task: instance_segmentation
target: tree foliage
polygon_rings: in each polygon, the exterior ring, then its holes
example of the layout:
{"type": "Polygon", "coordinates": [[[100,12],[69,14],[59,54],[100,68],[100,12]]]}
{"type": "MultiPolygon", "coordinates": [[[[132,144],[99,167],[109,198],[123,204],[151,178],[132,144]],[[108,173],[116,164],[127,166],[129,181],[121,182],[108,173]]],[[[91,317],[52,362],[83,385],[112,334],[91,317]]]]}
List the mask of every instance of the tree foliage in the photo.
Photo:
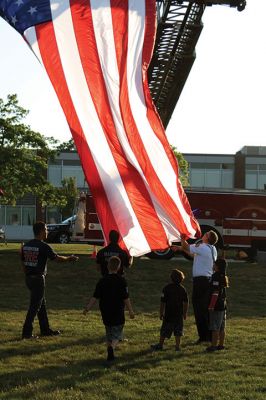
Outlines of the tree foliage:
{"type": "Polygon", "coordinates": [[[73,139],[71,138],[70,140],[59,144],[57,147],[57,151],[58,153],[66,151],[76,151],[76,149],[73,139]]]}
{"type": "Polygon", "coordinates": [[[61,207],[60,211],[62,215],[63,220],[67,218],[73,214],[73,211],[75,207],[77,196],[78,198],[79,192],[77,188],[76,181],[77,180],[73,177],[67,177],[69,178],[64,178],[62,181],[62,188],[60,188],[60,190],[61,194],[65,197],[66,201],[65,207],[61,207]]]}
{"type": "Polygon", "coordinates": [[[27,125],[22,122],[29,112],[18,104],[17,94],[8,95],[6,101],[0,98],[0,187],[4,193],[1,202],[15,204],[17,199],[22,198],[27,192],[37,196],[43,205],[50,204],[66,203],[66,199],[50,184],[47,181],[47,165],[48,159],[53,157],[55,153],[55,148],[57,141],[52,138],[47,138],[39,133],[34,131],[27,125]]]}
{"type": "Polygon", "coordinates": [[[187,162],[182,154],[183,153],[178,152],[177,148],[175,146],[171,146],[172,150],[173,151],[176,158],[177,158],[179,169],[179,174],[181,182],[183,186],[189,186],[189,175],[188,162],[187,162]]]}

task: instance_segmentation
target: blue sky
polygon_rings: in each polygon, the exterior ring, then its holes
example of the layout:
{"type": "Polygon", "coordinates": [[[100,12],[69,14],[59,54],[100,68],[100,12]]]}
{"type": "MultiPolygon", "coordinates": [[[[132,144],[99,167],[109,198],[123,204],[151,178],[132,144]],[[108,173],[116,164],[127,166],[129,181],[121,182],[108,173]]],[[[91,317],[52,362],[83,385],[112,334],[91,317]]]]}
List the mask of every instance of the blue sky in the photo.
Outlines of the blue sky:
{"type": "MultiPolygon", "coordinates": [[[[203,19],[204,27],[196,49],[197,57],[168,127],[167,132],[170,143],[176,146],[179,151],[186,153],[234,153],[245,145],[266,146],[266,27],[265,23],[266,7],[266,0],[247,0],[248,4],[245,11],[239,13],[235,9],[223,6],[207,7],[203,19]]],[[[33,129],[47,136],[52,136],[62,141],[70,139],[70,133],[58,101],[45,72],[20,36],[4,21],[0,19],[0,50],[1,54],[0,73],[0,97],[5,98],[8,93],[17,93],[21,105],[30,110],[27,121],[33,129]]]]}

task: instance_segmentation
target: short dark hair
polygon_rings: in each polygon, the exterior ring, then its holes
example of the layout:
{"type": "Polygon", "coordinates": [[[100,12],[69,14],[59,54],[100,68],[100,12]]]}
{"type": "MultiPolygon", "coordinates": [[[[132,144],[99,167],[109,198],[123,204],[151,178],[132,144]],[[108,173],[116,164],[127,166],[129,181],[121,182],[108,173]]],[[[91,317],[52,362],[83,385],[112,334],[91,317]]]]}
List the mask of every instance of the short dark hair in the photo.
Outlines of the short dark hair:
{"type": "Polygon", "coordinates": [[[177,269],[173,269],[170,276],[172,281],[174,282],[172,283],[180,283],[184,280],[185,276],[183,272],[177,269]]]}
{"type": "Polygon", "coordinates": [[[116,256],[113,256],[109,258],[107,268],[108,266],[108,271],[115,272],[119,270],[121,263],[121,262],[120,258],[116,256]]]}
{"type": "Polygon", "coordinates": [[[119,236],[119,232],[115,230],[111,230],[109,233],[109,239],[111,243],[118,243],[120,235],[119,236]]]}
{"type": "Polygon", "coordinates": [[[38,236],[41,232],[45,230],[45,226],[46,226],[45,222],[41,221],[37,221],[37,222],[33,224],[33,230],[34,236],[38,236]]]}

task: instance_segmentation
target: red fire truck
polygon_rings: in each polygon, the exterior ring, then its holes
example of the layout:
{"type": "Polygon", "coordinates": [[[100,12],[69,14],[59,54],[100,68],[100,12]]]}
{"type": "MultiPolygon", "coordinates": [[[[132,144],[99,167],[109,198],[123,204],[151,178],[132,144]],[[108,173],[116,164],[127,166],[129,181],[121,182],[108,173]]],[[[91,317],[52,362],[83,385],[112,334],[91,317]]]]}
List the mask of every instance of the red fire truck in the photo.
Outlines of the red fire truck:
{"type": "MultiPolygon", "coordinates": [[[[230,191],[212,190],[208,191],[191,189],[186,189],[186,193],[193,211],[200,224],[203,233],[211,229],[218,234],[219,240],[216,246],[221,249],[233,249],[244,250],[248,254],[257,250],[266,250],[266,192],[261,191],[235,190],[230,191]]],[[[94,205],[92,196],[87,194],[86,199],[85,229],[83,235],[77,237],[72,235],[71,240],[78,241],[85,241],[91,244],[102,245],[104,241],[101,228],[94,205]]],[[[157,251],[148,254],[152,258],[158,257],[170,259],[174,254],[170,249],[163,251],[157,251]]]]}

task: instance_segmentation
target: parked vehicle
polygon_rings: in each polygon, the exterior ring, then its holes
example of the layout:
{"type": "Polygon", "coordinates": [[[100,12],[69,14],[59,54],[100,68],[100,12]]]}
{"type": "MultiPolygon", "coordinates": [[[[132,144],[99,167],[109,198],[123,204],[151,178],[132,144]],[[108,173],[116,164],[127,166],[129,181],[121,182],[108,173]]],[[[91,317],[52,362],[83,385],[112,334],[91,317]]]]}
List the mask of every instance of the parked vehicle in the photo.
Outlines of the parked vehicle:
{"type": "MultiPolygon", "coordinates": [[[[258,250],[262,250],[266,251],[266,191],[234,190],[213,190],[209,191],[186,189],[186,193],[192,209],[201,227],[202,234],[211,229],[217,233],[219,239],[216,247],[222,249],[233,249],[244,250],[248,254],[258,250]]],[[[102,231],[91,195],[86,195],[85,229],[82,236],[76,237],[71,235],[71,240],[82,242],[83,241],[91,244],[102,245],[104,242],[102,231]]],[[[170,248],[163,251],[154,251],[147,255],[151,258],[159,258],[170,259],[175,254],[170,248]]]]}
{"type": "Polygon", "coordinates": [[[56,224],[47,224],[48,234],[47,238],[47,242],[52,243],[62,243],[60,244],[68,243],[72,234],[73,225],[75,222],[75,215],[73,216],[68,218],[60,223],[56,224]]]}

